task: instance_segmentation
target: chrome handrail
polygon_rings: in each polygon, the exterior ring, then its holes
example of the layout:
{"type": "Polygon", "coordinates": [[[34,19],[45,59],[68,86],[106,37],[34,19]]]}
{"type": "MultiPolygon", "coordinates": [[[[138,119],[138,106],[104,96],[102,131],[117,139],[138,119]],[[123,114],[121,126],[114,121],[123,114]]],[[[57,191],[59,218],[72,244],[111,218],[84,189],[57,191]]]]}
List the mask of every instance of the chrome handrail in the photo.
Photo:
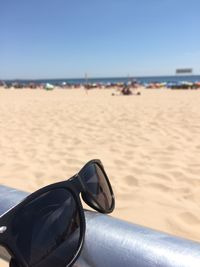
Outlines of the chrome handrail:
{"type": "MultiPolygon", "coordinates": [[[[79,267],[200,267],[200,243],[173,236],[168,234],[130,223],[117,219],[107,215],[89,211],[85,211],[86,219],[86,236],[83,250],[79,259],[74,266],[79,267]]],[[[0,186],[0,216],[21,201],[28,193],[4,186],[0,186]]],[[[0,257],[9,261],[9,257],[5,250],[1,249],[0,252],[0,257]]]]}

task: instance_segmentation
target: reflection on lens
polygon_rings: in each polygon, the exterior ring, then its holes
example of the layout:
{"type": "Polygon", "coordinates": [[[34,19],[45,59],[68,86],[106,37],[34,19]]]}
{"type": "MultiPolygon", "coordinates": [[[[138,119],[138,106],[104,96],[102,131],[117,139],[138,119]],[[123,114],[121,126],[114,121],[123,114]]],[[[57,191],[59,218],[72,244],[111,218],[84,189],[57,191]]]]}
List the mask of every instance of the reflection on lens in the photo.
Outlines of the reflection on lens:
{"type": "Polygon", "coordinates": [[[16,243],[19,250],[30,267],[53,267],[57,266],[62,267],[66,266],[72,259],[76,253],[79,247],[80,233],[80,214],[73,196],[67,189],[55,189],[41,195],[26,205],[22,211],[18,214],[13,222],[13,228],[12,226],[13,234],[16,239],[16,243]]]}
{"type": "MultiPolygon", "coordinates": [[[[92,195],[95,199],[96,203],[105,211],[107,211],[111,208],[112,204],[112,197],[110,189],[108,183],[104,174],[100,167],[96,164],[91,164],[87,166],[87,167],[81,174],[87,186],[87,189],[92,195]]],[[[91,199],[89,197],[85,195],[85,197],[90,203],[91,199]]]]}

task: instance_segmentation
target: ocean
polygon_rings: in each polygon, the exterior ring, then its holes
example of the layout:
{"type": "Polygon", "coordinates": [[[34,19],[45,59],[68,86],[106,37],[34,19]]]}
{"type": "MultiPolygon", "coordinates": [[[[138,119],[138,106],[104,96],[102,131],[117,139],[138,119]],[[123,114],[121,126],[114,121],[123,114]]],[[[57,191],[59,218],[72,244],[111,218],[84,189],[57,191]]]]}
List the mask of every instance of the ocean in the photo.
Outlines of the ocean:
{"type": "Polygon", "coordinates": [[[87,80],[82,78],[71,79],[67,78],[57,79],[41,79],[25,80],[21,79],[13,80],[5,80],[5,82],[17,82],[26,84],[27,83],[33,82],[37,84],[42,84],[49,83],[54,85],[59,84],[65,83],[74,84],[83,84],[87,82],[88,83],[100,83],[104,84],[113,83],[125,83],[129,81],[135,80],[140,83],[142,84],[156,82],[162,83],[164,82],[171,83],[175,83],[184,81],[191,82],[195,82],[200,81],[200,75],[177,75],[175,76],[161,76],[141,77],[120,77],[100,78],[88,78],[87,80]]]}

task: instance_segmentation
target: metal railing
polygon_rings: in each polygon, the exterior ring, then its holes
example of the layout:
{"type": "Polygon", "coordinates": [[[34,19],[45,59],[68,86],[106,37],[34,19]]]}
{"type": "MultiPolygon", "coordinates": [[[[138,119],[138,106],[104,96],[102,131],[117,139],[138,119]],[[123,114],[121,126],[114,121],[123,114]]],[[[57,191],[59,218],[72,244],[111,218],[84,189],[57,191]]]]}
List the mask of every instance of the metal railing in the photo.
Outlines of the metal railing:
{"type": "MultiPolygon", "coordinates": [[[[184,239],[153,230],[148,228],[133,224],[105,215],[94,212],[86,211],[86,236],[83,250],[79,259],[75,265],[77,267],[200,267],[200,243],[184,239]]],[[[0,216],[5,212],[18,203],[29,194],[21,191],[4,186],[0,186],[0,216]]],[[[9,257],[4,249],[0,249],[0,257],[9,260],[9,257]]]]}

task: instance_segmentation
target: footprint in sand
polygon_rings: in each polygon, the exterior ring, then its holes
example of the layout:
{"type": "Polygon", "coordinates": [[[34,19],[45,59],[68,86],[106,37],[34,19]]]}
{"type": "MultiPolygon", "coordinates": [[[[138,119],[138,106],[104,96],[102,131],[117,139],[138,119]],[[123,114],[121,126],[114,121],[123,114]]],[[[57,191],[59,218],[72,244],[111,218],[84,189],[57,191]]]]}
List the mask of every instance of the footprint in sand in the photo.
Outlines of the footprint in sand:
{"type": "Polygon", "coordinates": [[[22,171],[28,168],[28,166],[20,163],[15,163],[14,166],[13,165],[15,171],[22,171]]]}
{"type": "Polygon", "coordinates": [[[70,158],[72,159],[67,159],[66,162],[66,164],[75,165],[80,165],[81,166],[85,163],[81,160],[77,159],[70,158]]]}
{"type": "Polygon", "coordinates": [[[121,167],[126,165],[125,161],[123,160],[114,160],[114,163],[119,166],[121,167]]]}
{"type": "Polygon", "coordinates": [[[192,213],[188,211],[184,211],[184,212],[178,214],[174,216],[172,216],[166,220],[170,229],[174,231],[172,232],[175,233],[178,235],[187,237],[190,236],[190,238],[194,239],[195,240],[199,234],[198,229],[199,229],[200,221],[198,217],[192,213]],[[196,235],[195,233],[194,231],[196,231],[196,235]]]}
{"type": "Polygon", "coordinates": [[[35,172],[33,173],[36,178],[40,178],[44,177],[45,174],[42,172],[35,172]]]}
{"type": "Polygon", "coordinates": [[[126,175],[124,179],[125,183],[127,183],[129,185],[135,186],[139,186],[139,182],[138,179],[131,175],[127,175],[127,177],[126,175]]]}
{"type": "Polygon", "coordinates": [[[169,146],[165,148],[169,151],[176,151],[177,149],[177,147],[173,145],[169,145],[169,146]]]}
{"type": "Polygon", "coordinates": [[[137,174],[142,174],[144,171],[143,167],[142,169],[136,167],[132,167],[131,170],[132,173],[137,174]]]}
{"type": "Polygon", "coordinates": [[[190,212],[187,211],[182,213],[179,215],[179,218],[185,223],[191,225],[197,224],[200,225],[200,220],[196,217],[198,216],[196,216],[190,212]]]}

